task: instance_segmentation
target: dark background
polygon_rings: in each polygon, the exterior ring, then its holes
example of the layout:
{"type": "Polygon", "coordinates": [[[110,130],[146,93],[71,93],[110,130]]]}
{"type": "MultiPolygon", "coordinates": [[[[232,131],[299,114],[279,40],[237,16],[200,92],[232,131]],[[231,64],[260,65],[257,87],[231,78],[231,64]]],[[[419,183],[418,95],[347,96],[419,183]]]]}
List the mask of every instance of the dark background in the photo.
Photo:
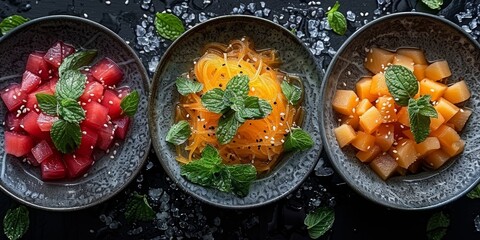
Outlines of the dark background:
{"type": "MultiPolygon", "coordinates": [[[[437,209],[422,211],[402,211],[390,209],[377,205],[359,196],[332,171],[324,154],[318,166],[305,183],[296,191],[284,199],[264,207],[240,211],[225,210],[206,205],[185,194],[168,179],[152,150],[147,162],[139,176],[123,191],[107,202],[88,209],[72,212],[51,212],[30,208],[30,227],[23,239],[179,239],[183,238],[218,239],[309,239],[303,221],[305,214],[319,206],[330,206],[335,208],[335,222],[332,229],[320,239],[426,239],[426,224],[432,214],[442,211],[450,217],[450,224],[445,239],[480,239],[480,233],[476,229],[474,220],[480,213],[480,200],[474,200],[464,197],[437,209]],[[154,221],[129,224],[124,220],[125,203],[134,191],[146,194],[157,215],[154,221]]],[[[245,7],[253,1],[237,0],[211,0],[211,4],[204,4],[204,0],[112,0],[110,4],[102,0],[69,1],[39,0],[26,1],[14,0],[0,0],[0,20],[12,14],[20,14],[31,19],[43,16],[57,14],[66,14],[85,17],[103,24],[119,34],[135,49],[149,70],[171,42],[161,40],[159,46],[145,52],[134,29],[154,13],[184,5],[189,13],[194,13],[195,18],[185,25],[192,26],[199,21],[199,12],[206,12],[207,17],[230,14],[237,8],[245,7]]],[[[307,20],[322,16],[326,8],[335,3],[331,0],[312,5],[309,1],[297,0],[286,1],[264,0],[265,6],[257,0],[255,8],[272,10],[265,17],[272,20],[277,16],[280,23],[288,28],[303,32],[307,36],[299,36],[312,49],[317,40],[325,42],[325,49],[315,55],[320,64],[325,68],[338,48],[356,29],[372,19],[392,12],[417,10],[442,15],[461,26],[477,20],[478,1],[446,0],[440,12],[431,10],[413,0],[364,0],[341,0],[341,11],[346,14],[349,10],[356,14],[356,21],[348,21],[348,29],[346,36],[339,36],[330,31],[324,31],[330,39],[309,36],[307,20]],[[292,25],[287,24],[290,15],[303,16],[301,21],[292,25]]],[[[2,220],[8,208],[19,205],[5,194],[0,192],[0,216],[2,220]]],[[[480,31],[474,29],[471,33],[476,39],[480,31]]],[[[245,10],[243,14],[254,15],[254,11],[245,10]]],[[[0,240],[6,238],[0,230],[0,240]]]]}

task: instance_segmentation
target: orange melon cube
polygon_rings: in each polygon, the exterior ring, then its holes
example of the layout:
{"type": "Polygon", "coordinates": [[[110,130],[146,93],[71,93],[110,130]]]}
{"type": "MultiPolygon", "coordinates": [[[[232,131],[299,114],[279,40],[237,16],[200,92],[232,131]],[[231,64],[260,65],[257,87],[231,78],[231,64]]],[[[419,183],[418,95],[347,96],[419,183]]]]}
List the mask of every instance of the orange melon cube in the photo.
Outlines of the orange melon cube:
{"type": "Polygon", "coordinates": [[[355,113],[359,115],[360,117],[363,114],[369,109],[373,106],[368,99],[365,98],[361,100],[360,101],[356,107],[355,108],[355,113]]]}
{"type": "Polygon", "coordinates": [[[371,161],[381,153],[381,150],[379,146],[375,145],[366,151],[358,151],[356,155],[357,158],[362,162],[369,162],[371,161]]]}
{"type": "Polygon", "coordinates": [[[393,58],[395,54],[389,51],[379,48],[373,47],[367,54],[364,65],[366,69],[367,69],[373,73],[376,74],[383,71],[388,65],[392,63],[393,58]]]}
{"type": "Polygon", "coordinates": [[[430,129],[432,132],[438,129],[441,125],[445,123],[445,119],[444,118],[441,114],[437,112],[438,117],[436,118],[430,118],[430,126],[429,124],[430,129]]]}
{"type": "Polygon", "coordinates": [[[443,98],[440,98],[434,107],[436,109],[437,113],[440,113],[444,118],[446,123],[447,122],[459,111],[459,108],[447,100],[443,98]]]}
{"type": "Polygon", "coordinates": [[[396,54],[393,59],[393,65],[400,65],[405,67],[411,71],[413,72],[414,70],[414,63],[413,59],[409,57],[404,55],[396,54]]]}
{"type": "Polygon", "coordinates": [[[394,174],[398,166],[398,165],[394,158],[387,154],[381,154],[371,161],[369,165],[378,176],[384,180],[386,180],[394,174]]]}
{"type": "Polygon", "coordinates": [[[457,132],[462,131],[467,121],[471,115],[472,113],[472,111],[468,109],[461,109],[447,122],[452,124],[454,128],[457,132]]]}
{"type": "Polygon", "coordinates": [[[359,100],[357,96],[354,91],[350,90],[337,90],[332,101],[332,105],[334,110],[339,113],[345,115],[352,115],[354,107],[357,105],[359,100]]]}
{"type": "Polygon", "coordinates": [[[463,102],[469,99],[471,95],[470,91],[464,80],[455,83],[447,88],[442,97],[454,104],[463,102]]]}
{"type": "Polygon", "coordinates": [[[417,152],[417,156],[418,158],[422,158],[432,152],[440,148],[441,147],[438,138],[434,137],[428,137],[422,142],[414,145],[417,152]]]}
{"type": "Polygon", "coordinates": [[[379,96],[385,96],[383,95],[391,96],[391,95],[388,89],[385,78],[384,74],[383,72],[377,74],[372,77],[372,81],[370,90],[370,94],[376,95],[379,96]]]}
{"type": "Polygon", "coordinates": [[[340,121],[342,124],[346,124],[350,125],[353,129],[358,129],[359,123],[359,117],[355,112],[354,114],[347,116],[343,116],[340,120],[340,121]]]}
{"type": "Polygon", "coordinates": [[[444,93],[447,89],[447,85],[430,80],[425,78],[426,79],[421,80],[420,83],[420,95],[429,95],[431,96],[431,100],[434,101],[438,100],[444,93]]]}
{"type": "Polygon", "coordinates": [[[375,137],[362,131],[358,131],[356,137],[351,141],[351,145],[361,151],[367,151],[375,145],[375,137]]]}
{"type": "Polygon", "coordinates": [[[442,150],[448,154],[450,156],[454,156],[458,154],[459,152],[463,151],[464,143],[464,142],[460,137],[456,131],[452,128],[448,126],[444,125],[442,125],[435,131],[431,133],[431,136],[437,137],[441,145],[442,150]]]}
{"type": "Polygon", "coordinates": [[[359,117],[359,124],[360,126],[366,133],[371,134],[377,127],[381,125],[383,121],[383,117],[382,116],[376,107],[372,106],[371,108],[367,110],[364,114],[359,117]]]}
{"type": "Polygon", "coordinates": [[[408,167],[408,171],[412,173],[417,173],[418,171],[419,173],[420,167],[423,161],[417,160],[408,167]]]}
{"type": "Polygon", "coordinates": [[[391,154],[394,159],[396,160],[398,165],[403,168],[407,169],[411,164],[417,160],[417,152],[415,148],[415,143],[413,140],[409,139],[403,139],[399,141],[398,140],[398,145],[393,149],[391,150],[391,154]]]}
{"type": "Polygon", "coordinates": [[[431,80],[436,81],[442,80],[444,78],[451,76],[451,71],[447,62],[448,61],[443,60],[442,61],[438,61],[431,64],[425,69],[425,77],[431,80]]]}
{"type": "Polygon", "coordinates": [[[430,153],[425,157],[424,161],[428,167],[435,169],[437,169],[439,168],[446,162],[450,159],[450,156],[445,152],[441,149],[439,149],[430,153]]]}
{"type": "Polygon", "coordinates": [[[412,59],[415,64],[419,64],[426,65],[429,63],[427,61],[423,50],[415,48],[401,48],[396,51],[397,54],[403,55],[408,57],[412,59]]]}
{"type": "Polygon", "coordinates": [[[394,126],[391,124],[381,124],[377,129],[375,135],[376,139],[375,140],[376,145],[380,147],[382,151],[388,151],[391,147],[394,141],[394,126]]]}
{"type": "Polygon", "coordinates": [[[417,80],[420,81],[425,78],[425,69],[426,69],[428,65],[416,64],[415,63],[413,72],[417,80]]]}
{"type": "Polygon", "coordinates": [[[376,103],[376,107],[379,111],[382,116],[383,122],[384,123],[396,122],[397,120],[397,115],[395,109],[395,102],[393,98],[394,97],[386,96],[382,96],[377,99],[376,103]]]}
{"type": "Polygon", "coordinates": [[[374,94],[370,93],[371,84],[372,82],[372,78],[367,77],[360,79],[356,84],[356,92],[360,100],[367,99],[371,102],[372,102],[377,99],[377,94],[374,94]]]}
{"type": "Polygon", "coordinates": [[[354,140],[356,136],[356,132],[355,131],[350,125],[346,124],[342,124],[342,125],[334,129],[334,133],[339,144],[340,148],[342,148],[347,145],[354,140]]]}
{"type": "Polygon", "coordinates": [[[410,127],[410,122],[408,112],[408,108],[406,107],[401,107],[397,114],[397,121],[403,125],[409,127],[410,127]]]}

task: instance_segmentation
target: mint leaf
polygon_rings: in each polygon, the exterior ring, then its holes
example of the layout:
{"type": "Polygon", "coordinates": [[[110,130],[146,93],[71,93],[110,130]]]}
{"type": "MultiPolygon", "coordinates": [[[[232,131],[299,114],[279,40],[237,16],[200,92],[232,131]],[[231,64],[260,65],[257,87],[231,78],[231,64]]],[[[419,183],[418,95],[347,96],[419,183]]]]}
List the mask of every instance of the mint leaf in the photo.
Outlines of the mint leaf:
{"type": "Polygon", "coordinates": [[[290,104],[295,105],[297,104],[300,99],[302,94],[302,90],[299,87],[289,83],[287,81],[283,81],[281,84],[281,86],[282,92],[290,104]]]}
{"type": "Polygon", "coordinates": [[[236,134],[238,129],[241,125],[241,121],[238,120],[235,116],[236,112],[232,110],[230,110],[225,114],[220,117],[216,133],[219,143],[223,145],[228,143],[233,139],[236,134]]]}
{"type": "Polygon", "coordinates": [[[3,19],[0,23],[0,31],[2,35],[4,35],[16,27],[21,25],[30,20],[27,18],[25,18],[19,15],[13,15],[3,19]]]}
{"type": "Polygon", "coordinates": [[[245,109],[245,101],[244,97],[235,97],[231,99],[230,100],[230,108],[236,112],[239,112],[245,109]]]}
{"type": "Polygon", "coordinates": [[[185,96],[191,93],[195,93],[200,92],[203,88],[203,84],[183,77],[180,77],[176,79],[176,85],[177,89],[180,94],[185,96]]]}
{"type": "Polygon", "coordinates": [[[35,95],[37,99],[40,110],[45,113],[52,116],[56,116],[57,114],[57,100],[55,96],[53,95],[46,94],[42,93],[39,93],[35,95]]]}
{"type": "Polygon", "coordinates": [[[12,240],[16,240],[21,238],[25,234],[29,227],[29,210],[24,206],[22,205],[14,209],[8,209],[5,216],[3,220],[3,226],[4,232],[8,239],[12,240]]]}
{"type": "Polygon", "coordinates": [[[334,210],[330,208],[323,207],[318,209],[311,213],[307,214],[306,219],[305,217],[304,223],[307,227],[309,235],[312,239],[316,239],[325,234],[333,225],[335,219],[335,215],[334,210]]]}
{"type": "Polygon", "coordinates": [[[155,25],[157,33],[164,38],[168,39],[173,41],[174,40],[180,36],[184,31],[185,33],[185,29],[181,20],[176,16],[172,14],[168,13],[156,13],[155,21],[155,25]]]}
{"type": "Polygon", "coordinates": [[[418,90],[418,83],[415,76],[414,76],[412,71],[405,67],[400,65],[392,65],[386,69],[385,74],[386,83],[389,91],[394,98],[395,102],[399,105],[403,106],[407,106],[410,98],[412,98],[417,94],[418,90]]]}
{"type": "Polygon", "coordinates": [[[443,4],[443,0],[422,0],[422,2],[428,6],[430,8],[436,10],[434,9],[438,10],[442,8],[441,7],[443,4]]]}
{"type": "Polygon", "coordinates": [[[228,82],[225,90],[224,97],[227,99],[232,99],[236,97],[246,97],[249,91],[249,80],[248,76],[244,75],[236,75],[228,82]]]}
{"type": "Polygon", "coordinates": [[[345,17],[342,13],[338,11],[340,5],[337,1],[333,7],[327,13],[327,19],[330,26],[334,32],[340,35],[344,35],[345,34],[347,29],[347,25],[345,17]]]}
{"type": "Polygon", "coordinates": [[[425,140],[428,136],[430,132],[430,127],[429,129],[430,121],[430,117],[438,117],[438,116],[434,108],[433,110],[435,115],[428,110],[430,107],[433,108],[428,101],[431,96],[423,96],[418,100],[412,99],[414,98],[409,99],[408,106],[408,111],[410,122],[411,131],[413,134],[416,142],[419,143],[425,140]],[[429,116],[424,115],[421,113],[427,113],[429,116]]]}
{"type": "Polygon", "coordinates": [[[83,94],[85,87],[86,80],[86,76],[81,73],[80,71],[76,70],[66,70],[59,80],[56,86],[56,95],[61,99],[66,99],[68,98],[76,100],[83,94]]]}
{"type": "Polygon", "coordinates": [[[418,108],[418,112],[419,114],[427,117],[438,118],[438,114],[436,110],[430,102],[431,96],[429,95],[426,95],[422,96],[416,100],[416,105],[418,108]]]}
{"type": "Polygon", "coordinates": [[[146,221],[150,221],[155,219],[155,213],[154,211],[149,204],[147,199],[145,195],[141,195],[135,192],[132,197],[128,200],[126,204],[125,215],[125,219],[129,222],[146,221]]]}
{"type": "Polygon", "coordinates": [[[210,145],[207,145],[202,152],[202,156],[199,160],[195,160],[181,167],[181,175],[185,177],[190,181],[197,184],[208,187],[213,187],[215,175],[221,171],[221,166],[222,160],[218,152],[215,148],[210,145]]]}
{"type": "Polygon", "coordinates": [[[131,117],[134,116],[137,111],[139,102],[140,100],[139,94],[137,90],[134,90],[122,99],[120,106],[122,110],[122,112],[131,117]]]}
{"type": "Polygon", "coordinates": [[[80,144],[81,140],[81,131],[80,127],[78,123],[71,123],[61,119],[55,121],[50,132],[50,135],[55,146],[59,151],[65,154],[71,152],[77,148],[80,144]]]}
{"type": "Polygon", "coordinates": [[[264,118],[270,114],[272,110],[270,103],[257,97],[249,96],[248,95],[245,99],[244,103],[244,107],[240,112],[240,116],[245,119],[259,119],[264,118]]]}
{"type": "Polygon", "coordinates": [[[60,102],[58,110],[59,114],[63,119],[64,120],[71,123],[81,123],[79,122],[85,119],[85,112],[78,102],[72,99],[61,99],[60,102]]]}
{"type": "Polygon", "coordinates": [[[208,110],[215,113],[221,113],[225,111],[229,106],[224,99],[224,91],[219,88],[214,88],[214,89],[207,91],[201,98],[202,105],[208,110]]]}
{"type": "Polygon", "coordinates": [[[480,197],[480,184],[479,184],[467,194],[467,197],[471,199],[479,199],[480,197]]]}
{"type": "Polygon", "coordinates": [[[82,67],[90,64],[96,56],[97,54],[97,50],[84,50],[72,54],[66,57],[61,64],[58,69],[59,73],[59,76],[62,77],[65,72],[69,70],[77,70],[82,67]]]}
{"type": "Polygon", "coordinates": [[[166,137],[166,141],[171,143],[175,145],[179,145],[183,143],[189,138],[191,134],[191,130],[190,126],[188,122],[184,120],[182,120],[172,126],[167,133],[166,137]]]}
{"type": "Polygon", "coordinates": [[[300,151],[305,150],[310,148],[315,144],[309,134],[300,128],[293,128],[287,136],[284,144],[283,144],[285,152],[292,151],[300,151]]]}
{"type": "Polygon", "coordinates": [[[426,232],[427,238],[427,239],[432,240],[439,240],[443,239],[446,234],[448,228],[450,223],[450,221],[447,215],[446,215],[442,212],[437,212],[431,216],[427,224],[426,232]]]}
{"type": "Polygon", "coordinates": [[[226,165],[231,178],[232,191],[237,195],[241,197],[248,195],[249,189],[251,184],[256,178],[257,173],[256,169],[253,165],[249,164],[240,164],[236,165],[226,165]]]}

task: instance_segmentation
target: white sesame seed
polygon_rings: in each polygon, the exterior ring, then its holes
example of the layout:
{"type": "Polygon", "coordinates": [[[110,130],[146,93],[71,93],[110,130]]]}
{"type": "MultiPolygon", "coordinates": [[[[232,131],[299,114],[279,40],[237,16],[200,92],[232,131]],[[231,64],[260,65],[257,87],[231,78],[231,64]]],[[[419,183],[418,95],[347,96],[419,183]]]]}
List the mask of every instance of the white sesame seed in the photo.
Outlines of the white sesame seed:
{"type": "Polygon", "coordinates": [[[110,100],[108,103],[111,105],[113,105],[113,101],[110,100]]]}
{"type": "Polygon", "coordinates": [[[19,126],[22,128],[24,128],[24,125],[22,124],[19,126]]]}

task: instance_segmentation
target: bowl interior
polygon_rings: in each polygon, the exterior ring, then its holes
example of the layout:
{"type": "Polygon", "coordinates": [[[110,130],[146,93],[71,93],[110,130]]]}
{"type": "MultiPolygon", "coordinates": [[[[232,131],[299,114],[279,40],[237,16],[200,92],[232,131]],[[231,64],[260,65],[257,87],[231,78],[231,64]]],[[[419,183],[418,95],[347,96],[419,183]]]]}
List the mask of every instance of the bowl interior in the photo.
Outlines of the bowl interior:
{"type": "Polygon", "coordinates": [[[338,52],[327,72],[323,88],[323,109],[322,120],[325,145],[332,163],[337,170],[353,188],[366,197],[376,202],[390,207],[402,209],[421,209],[435,207],[457,198],[474,186],[480,177],[480,164],[478,160],[480,153],[478,133],[480,129],[478,110],[480,100],[477,93],[480,89],[478,80],[480,76],[480,52],[479,45],[458,27],[444,19],[436,16],[418,13],[401,13],[387,16],[372,22],[351,36],[338,52]],[[340,149],[333,133],[333,129],[338,126],[338,117],[333,111],[331,105],[334,93],[338,89],[354,89],[357,81],[363,76],[371,75],[363,66],[366,53],[372,47],[378,47],[395,50],[401,47],[415,47],[425,50],[427,59],[431,61],[441,59],[447,60],[452,72],[449,83],[465,79],[472,93],[471,99],[466,102],[464,106],[474,111],[461,135],[466,141],[465,151],[439,170],[402,177],[394,177],[386,181],[381,180],[367,165],[362,163],[355,158],[355,152],[348,148],[340,149]]]}
{"type": "Polygon", "coordinates": [[[149,117],[152,134],[153,145],[161,163],[168,174],[183,189],[199,199],[208,203],[223,207],[236,208],[243,208],[265,204],[278,199],[290,192],[302,182],[315,165],[322,147],[319,131],[319,96],[322,73],[317,67],[314,59],[304,45],[293,35],[285,29],[269,21],[253,17],[241,16],[229,16],[214,19],[194,27],[173,43],[167,51],[160,62],[153,80],[152,91],[149,108],[149,117]],[[243,198],[230,194],[192,184],[180,176],[180,165],[175,159],[176,153],[175,148],[165,142],[165,135],[174,121],[174,108],[179,96],[174,83],[177,77],[193,68],[193,61],[203,55],[202,48],[206,43],[215,42],[227,43],[231,40],[241,38],[245,36],[251,38],[257,49],[273,48],[279,51],[283,63],[280,68],[287,72],[297,74],[304,82],[306,98],[304,104],[307,113],[302,128],[309,132],[315,141],[315,146],[306,151],[285,155],[279,165],[268,175],[255,181],[251,186],[249,195],[243,198]]]}
{"type": "MultiPolygon", "coordinates": [[[[67,16],[56,16],[36,19],[29,22],[0,39],[0,51],[2,55],[0,62],[0,89],[4,88],[13,82],[21,83],[21,77],[29,54],[35,51],[45,51],[59,39],[78,48],[93,49],[99,50],[97,60],[103,57],[108,57],[115,61],[124,71],[125,76],[121,83],[139,91],[141,99],[137,113],[131,123],[129,132],[125,141],[118,142],[119,146],[113,146],[108,154],[98,154],[102,158],[97,160],[86,176],[78,179],[55,182],[45,182],[41,180],[40,167],[33,167],[25,163],[21,159],[5,154],[4,145],[4,128],[0,128],[0,153],[3,157],[0,161],[0,187],[9,194],[18,200],[35,207],[53,210],[70,210],[83,208],[106,200],[122,189],[140,170],[147,156],[150,142],[146,116],[147,112],[148,80],[145,69],[135,54],[122,39],[106,28],[88,20],[67,16]]],[[[5,118],[7,111],[6,107],[1,103],[0,110],[0,117],[5,118]]]]}

